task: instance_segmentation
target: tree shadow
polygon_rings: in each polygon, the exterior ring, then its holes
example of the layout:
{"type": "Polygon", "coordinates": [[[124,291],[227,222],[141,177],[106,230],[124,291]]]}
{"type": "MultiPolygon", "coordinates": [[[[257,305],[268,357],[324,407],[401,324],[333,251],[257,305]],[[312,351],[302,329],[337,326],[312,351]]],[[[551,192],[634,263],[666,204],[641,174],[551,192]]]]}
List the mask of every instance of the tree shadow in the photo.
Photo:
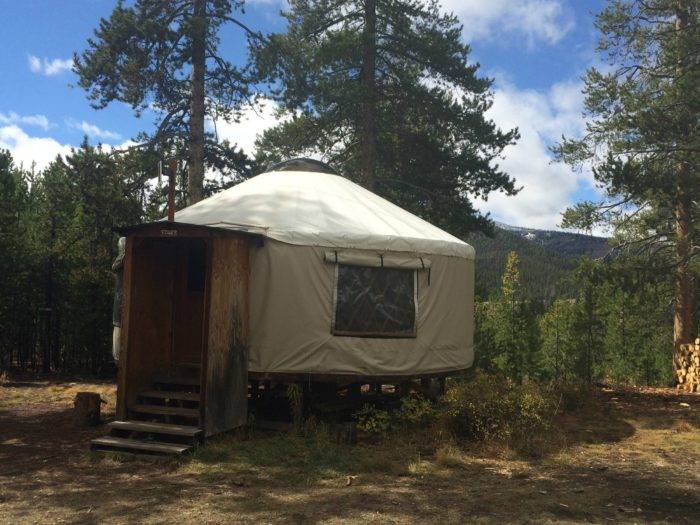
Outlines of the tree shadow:
{"type": "MultiPolygon", "coordinates": [[[[415,443],[400,440],[350,446],[261,432],[247,439],[232,435],[215,438],[189,458],[152,460],[97,456],[87,452],[89,439],[106,431],[103,427],[75,428],[70,408],[37,409],[0,410],[0,503],[29,514],[36,506],[43,518],[57,514],[71,523],[166,521],[282,521],[309,523],[349,520],[362,521],[436,522],[651,521],[693,522],[700,500],[692,475],[676,476],[678,469],[657,468],[648,462],[636,468],[607,456],[588,455],[586,464],[556,460],[554,450],[542,458],[501,459],[487,452],[462,453],[458,460],[447,465],[415,443]]],[[[631,417],[646,419],[673,402],[655,400],[640,414],[635,409],[644,399],[631,398],[621,403],[618,394],[609,394],[601,407],[592,406],[557,423],[567,437],[566,446],[615,444],[635,435],[631,417]]],[[[662,428],[672,430],[674,415],[670,415],[662,428]]],[[[608,455],[618,447],[606,447],[608,455]]]]}

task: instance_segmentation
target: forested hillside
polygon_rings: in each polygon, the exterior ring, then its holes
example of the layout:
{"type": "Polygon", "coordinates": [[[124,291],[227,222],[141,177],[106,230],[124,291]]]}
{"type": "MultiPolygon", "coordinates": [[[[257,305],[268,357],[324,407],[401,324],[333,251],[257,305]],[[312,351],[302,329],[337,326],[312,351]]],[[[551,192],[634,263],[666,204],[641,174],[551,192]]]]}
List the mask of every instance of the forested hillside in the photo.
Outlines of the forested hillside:
{"type": "Polygon", "coordinates": [[[467,240],[475,248],[477,256],[476,279],[476,294],[483,298],[499,288],[508,253],[513,250],[518,253],[523,274],[527,275],[526,292],[532,299],[548,302],[559,296],[570,296],[575,291],[573,285],[566,278],[577,265],[580,258],[585,256],[595,259],[605,255],[608,250],[608,239],[566,232],[540,230],[514,227],[498,223],[493,238],[479,233],[470,235],[467,240]]]}

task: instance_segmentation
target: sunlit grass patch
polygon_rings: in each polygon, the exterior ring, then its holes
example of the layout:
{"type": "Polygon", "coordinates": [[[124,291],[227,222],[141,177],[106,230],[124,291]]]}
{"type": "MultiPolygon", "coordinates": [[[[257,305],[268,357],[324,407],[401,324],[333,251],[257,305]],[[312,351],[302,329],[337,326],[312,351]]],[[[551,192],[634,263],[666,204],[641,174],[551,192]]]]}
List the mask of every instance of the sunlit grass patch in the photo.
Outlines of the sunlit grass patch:
{"type": "Polygon", "coordinates": [[[463,452],[457,447],[451,444],[447,443],[442,445],[436,450],[435,459],[436,463],[440,466],[453,468],[462,466],[464,462],[463,459],[463,452]]]}

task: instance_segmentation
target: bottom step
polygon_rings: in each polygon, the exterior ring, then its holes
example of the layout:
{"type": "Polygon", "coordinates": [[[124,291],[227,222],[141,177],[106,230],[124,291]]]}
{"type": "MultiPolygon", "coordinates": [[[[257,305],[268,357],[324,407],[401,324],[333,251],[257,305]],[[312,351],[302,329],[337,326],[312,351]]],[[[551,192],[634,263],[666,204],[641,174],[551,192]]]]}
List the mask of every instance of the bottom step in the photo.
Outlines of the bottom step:
{"type": "Polygon", "coordinates": [[[203,434],[203,430],[195,426],[189,426],[131,420],[124,421],[119,420],[108,423],[108,427],[112,430],[117,430],[137,432],[157,434],[172,435],[185,437],[198,438],[203,434]]]}
{"type": "Polygon", "coordinates": [[[161,454],[181,454],[192,448],[192,445],[187,445],[157,442],[142,441],[138,440],[108,436],[93,439],[91,442],[91,449],[96,450],[107,450],[129,452],[135,452],[161,454]]]}

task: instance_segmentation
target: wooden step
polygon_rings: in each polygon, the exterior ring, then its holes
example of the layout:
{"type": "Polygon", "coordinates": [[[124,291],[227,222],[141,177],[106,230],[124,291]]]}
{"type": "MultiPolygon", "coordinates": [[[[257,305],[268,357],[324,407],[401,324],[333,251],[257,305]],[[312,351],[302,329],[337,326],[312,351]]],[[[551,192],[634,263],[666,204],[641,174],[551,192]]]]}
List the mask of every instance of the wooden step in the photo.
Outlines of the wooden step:
{"type": "Polygon", "coordinates": [[[113,421],[108,424],[108,428],[119,430],[171,435],[191,437],[197,437],[201,435],[203,431],[199,428],[194,426],[179,425],[160,423],[130,420],[126,421],[113,421]]]}
{"type": "Polygon", "coordinates": [[[107,436],[105,437],[96,438],[91,441],[91,449],[96,450],[104,449],[124,451],[128,452],[133,451],[162,454],[181,454],[192,448],[192,445],[187,445],[157,442],[143,441],[132,439],[107,436]]]}
{"type": "Polygon", "coordinates": [[[170,399],[190,401],[199,401],[200,395],[199,393],[185,392],[176,391],[154,390],[150,390],[139,393],[139,396],[149,398],[166,399],[170,399]]]}
{"type": "Polygon", "coordinates": [[[160,406],[156,405],[142,404],[137,404],[131,407],[132,411],[140,413],[151,414],[166,415],[181,416],[195,418],[199,418],[199,409],[160,406]]]}

